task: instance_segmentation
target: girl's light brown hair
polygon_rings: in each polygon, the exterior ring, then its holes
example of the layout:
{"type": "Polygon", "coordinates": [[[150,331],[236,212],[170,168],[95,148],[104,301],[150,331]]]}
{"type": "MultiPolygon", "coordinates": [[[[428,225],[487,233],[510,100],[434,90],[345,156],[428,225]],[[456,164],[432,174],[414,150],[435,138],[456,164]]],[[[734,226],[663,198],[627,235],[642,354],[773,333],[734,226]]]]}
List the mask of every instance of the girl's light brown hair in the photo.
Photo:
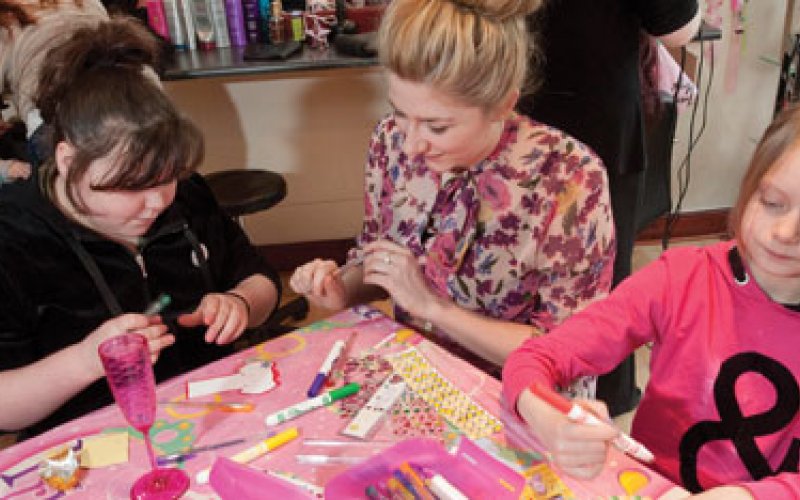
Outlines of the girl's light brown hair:
{"type": "Polygon", "coordinates": [[[44,61],[35,102],[51,132],[47,145],[49,156],[43,179],[52,184],[54,172],[55,148],[60,141],[68,142],[76,151],[65,180],[70,201],[81,212],[86,208],[77,194],[76,186],[85,175],[93,161],[114,154],[115,162],[100,180],[91,185],[94,190],[140,190],[185,177],[196,170],[202,160],[204,151],[202,135],[194,125],[180,115],[167,97],[152,79],[143,73],[143,69],[156,63],[158,43],[144,26],[133,18],[117,18],[94,27],[81,29],[65,42],[49,52],[44,61]]]}
{"type": "Polygon", "coordinates": [[[739,234],[743,214],[748,204],[758,189],[762,179],[790,148],[800,143],[800,106],[796,105],[785,110],[779,114],[767,128],[757,146],[747,170],[742,180],[738,197],[729,217],[729,231],[732,237],[739,234]]]}
{"type": "Polygon", "coordinates": [[[379,54],[383,66],[402,79],[427,84],[465,104],[489,110],[501,104],[511,91],[520,89],[525,81],[528,58],[532,49],[525,23],[525,15],[532,12],[541,5],[541,0],[393,0],[384,14],[379,32],[379,54]]]}

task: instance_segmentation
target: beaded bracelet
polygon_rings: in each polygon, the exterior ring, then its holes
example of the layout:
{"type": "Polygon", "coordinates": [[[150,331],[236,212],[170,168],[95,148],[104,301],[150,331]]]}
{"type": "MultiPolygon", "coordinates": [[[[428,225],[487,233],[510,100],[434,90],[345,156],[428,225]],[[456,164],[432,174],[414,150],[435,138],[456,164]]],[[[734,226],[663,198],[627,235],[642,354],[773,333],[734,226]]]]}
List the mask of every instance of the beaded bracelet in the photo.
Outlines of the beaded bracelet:
{"type": "Polygon", "coordinates": [[[249,319],[251,311],[250,305],[248,301],[244,296],[237,292],[231,291],[227,291],[222,294],[235,297],[242,301],[245,306],[246,310],[246,317],[249,319]]]}

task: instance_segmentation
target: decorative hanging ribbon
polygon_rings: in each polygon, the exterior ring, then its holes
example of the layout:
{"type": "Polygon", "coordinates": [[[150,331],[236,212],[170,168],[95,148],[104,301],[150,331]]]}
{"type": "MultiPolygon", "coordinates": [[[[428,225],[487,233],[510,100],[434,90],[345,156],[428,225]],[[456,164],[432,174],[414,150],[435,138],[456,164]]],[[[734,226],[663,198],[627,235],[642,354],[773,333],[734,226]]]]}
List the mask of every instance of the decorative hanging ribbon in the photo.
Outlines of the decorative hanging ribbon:
{"type": "MultiPolygon", "coordinates": [[[[724,0],[706,0],[706,11],[703,18],[708,25],[721,30],[723,23],[723,16],[722,11],[724,3],[724,0]]],[[[712,42],[705,44],[705,56],[713,65],[713,54],[715,45],[718,41],[712,41],[712,42]]]]}
{"type": "Polygon", "coordinates": [[[725,70],[724,84],[726,92],[733,93],[736,89],[738,80],[739,68],[741,56],[746,47],[746,7],[749,0],[731,0],[730,6],[731,10],[731,19],[730,42],[727,53],[727,58],[725,70]]]}

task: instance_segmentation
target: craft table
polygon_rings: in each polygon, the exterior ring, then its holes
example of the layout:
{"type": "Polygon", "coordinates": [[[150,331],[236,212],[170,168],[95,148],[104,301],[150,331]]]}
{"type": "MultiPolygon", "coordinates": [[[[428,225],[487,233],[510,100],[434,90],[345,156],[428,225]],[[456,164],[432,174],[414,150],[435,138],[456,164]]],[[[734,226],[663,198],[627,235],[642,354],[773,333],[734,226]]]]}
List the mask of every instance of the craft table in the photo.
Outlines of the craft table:
{"type": "MultiPolygon", "coordinates": [[[[341,312],[325,320],[241,352],[157,386],[158,401],[178,401],[185,398],[187,382],[234,374],[246,362],[253,359],[274,362],[278,376],[278,386],[264,394],[246,395],[231,391],[203,399],[207,400],[248,401],[256,405],[253,412],[235,413],[160,404],[151,436],[158,455],[174,454],[191,446],[199,447],[247,437],[246,443],[201,453],[182,463],[193,480],[185,499],[217,498],[211,486],[196,484],[196,473],[211,466],[217,456],[231,456],[265,438],[270,430],[264,424],[264,416],[305,399],[308,387],[335,340],[347,338],[356,331],[348,358],[331,377],[336,385],[357,380],[363,384],[361,393],[273,428],[279,431],[295,425],[300,431],[300,438],[248,464],[255,469],[277,471],[320,486],[351,465],[298,463],[296,455],[319,453],[306,440],[358,441],[340,433],[386,375],[393,370],[383,355],[392,355],[395,362],[409,352],[423,357],[448,381],[460,389],[458,398],[472,400],[490,421],[465,420],[451,416],[451,423],[442,418],[447,402],[438,411],[408,390],[370,437],[371,442],[395,442],[414,437],[431,437],[446,444],[456,441],[461,431],[454,424],[466,429],[480,447],[522,471],[543,461],[543,455],[533,451],[522,426],[501,409],[499,382],[414,333],[403,344],[394,342],[376,351],[368,349],[402,327],[378,311],[364,306],[341,312]],[[504,422],[499,433],[491,426],[495,416],[504,422]]],[[[143,440],[129,427],[114,404],[0,452],[0,498],[128,498],[130,485],[149,468],[143,440]],[[70,445],[77,448],[75,440],[114,432],[128,434],[128,461],[111,466],[85,469],[79,486],[62,494],[45,485],[38,475],[38,464],[52,449],[70,445]]],[[[578,499],[626,498],[620,479],[628,486],[640,482],[637,494],[658,500],[673,484],[613,450],[606,471],[594,481],[581,483],[565,477],[564,481],[578,499]]]]}

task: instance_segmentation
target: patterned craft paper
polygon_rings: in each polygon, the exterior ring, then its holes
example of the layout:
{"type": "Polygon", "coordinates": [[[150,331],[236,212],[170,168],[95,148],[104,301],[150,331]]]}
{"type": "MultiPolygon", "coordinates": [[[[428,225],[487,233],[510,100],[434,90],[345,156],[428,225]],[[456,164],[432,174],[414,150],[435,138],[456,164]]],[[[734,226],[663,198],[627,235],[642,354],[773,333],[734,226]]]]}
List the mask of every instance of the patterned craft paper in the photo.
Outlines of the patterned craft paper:
{"type": "Polygon", "coordinates": [[[473,440],[489,436],[502,430],[502,423],[448,380],[415,348],[412,347],[404,351],[386,356],[387,361],[392,364],[396,373],[403,377],[411,390],[436,409],[438,414],[463,433],[473,440]]]}

